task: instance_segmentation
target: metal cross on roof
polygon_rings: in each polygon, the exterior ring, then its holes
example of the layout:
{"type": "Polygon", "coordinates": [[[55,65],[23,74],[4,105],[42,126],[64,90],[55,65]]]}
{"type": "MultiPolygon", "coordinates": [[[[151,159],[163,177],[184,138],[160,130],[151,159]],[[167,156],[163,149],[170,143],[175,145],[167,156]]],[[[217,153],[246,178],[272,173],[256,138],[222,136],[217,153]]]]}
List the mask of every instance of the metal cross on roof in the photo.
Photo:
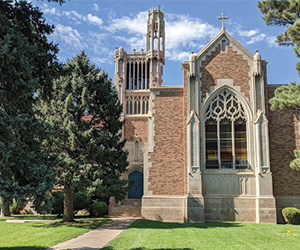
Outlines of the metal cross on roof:
{"type": "Polygon", "coordinates": [[[222,17],[218,17],[218,19],[222,19],[222,31],[226,30],[225,29],[225,27],[224,20],[227,19],[229,18],[227,17],[226,16],[225,18],[224,13],[222,13],[222,17]]]}

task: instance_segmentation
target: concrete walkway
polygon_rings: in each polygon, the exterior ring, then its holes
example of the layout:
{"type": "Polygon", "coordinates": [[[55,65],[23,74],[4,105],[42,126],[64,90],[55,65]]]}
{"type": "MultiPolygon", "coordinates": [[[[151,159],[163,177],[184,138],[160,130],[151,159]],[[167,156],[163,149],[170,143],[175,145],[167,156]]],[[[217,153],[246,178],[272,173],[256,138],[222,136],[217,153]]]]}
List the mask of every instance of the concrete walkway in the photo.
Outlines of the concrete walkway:
{"type": "Polygon", "coordinates": [[[113,218],[113,220],[105,224],[94,230],[88,232],[75,238],[46,249],[47,250],[97,250],[103,247],[122,232],[138,218],[113,218]]]}

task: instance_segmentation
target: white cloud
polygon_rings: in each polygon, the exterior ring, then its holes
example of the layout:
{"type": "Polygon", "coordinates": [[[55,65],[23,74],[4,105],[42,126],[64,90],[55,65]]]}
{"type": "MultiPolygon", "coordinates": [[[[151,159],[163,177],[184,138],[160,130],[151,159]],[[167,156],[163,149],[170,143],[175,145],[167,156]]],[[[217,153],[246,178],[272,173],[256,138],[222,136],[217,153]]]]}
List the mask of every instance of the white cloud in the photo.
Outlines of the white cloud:
{"type": "Polygon", "coordinates": [[[99,6],[95,3],[94,2],[93,7],[92,9],[98,12],[99,10],[99,6]]]}
{"type": "Polygon", "coordinates": [[[208,43],[219,31],[219,29],[197,18],[192,18],[187,15],[166,15],[166,57],[171,60],[176,61],[188,60],[189,57],[192,50],[200,51],[205,43],[208,43]]]}
{"type": "Polygon", "coordinates": [[[131,34],[134,33],[138,33],[146,35],[147,22],[148,12],[141,12],[136,15],[136,17],[132,18],[125,16],[121,18],[113,19],[112,18],[110,25],[106,28],[109,30],[113,32],[115,32],[119,30],[123,30],[126,31],[131,34]]]}
{"type": "Polygon", "coordinates": [[[65,26],[61,24],[57,24],[59,25],[56,25],[55,31],[53,35],[52,34],[53,38],[57,38],[61,41],[62,41],[67,45],[72,46],[72,48],[82,50],[84,47],[84,41],[82,37],[78,31],[69,26],[65,26]]]}
{"type": "Polygon", "coordinates": [[[269,46],[272,47],[279,47],[278,43],[276,42],[277,38],[276,36],[268,36],[270,37],[266,37],[266,40],[269,46]]]}
{"type": "MultiPolygon", "coordinates": [[[[166,43],[166,57],[171,60],[178,61],[188,59],[189,55],[192,50],[200,50],[202,45],[206,43],[218,33],[219,29],[197,18],[192,18],[187,15],[180,15],[168,14],[165,19],[166,43]]],[[[119,32],[119,36],[115,36],[115,39],[125,42],[131,49],[135,48],[139,52],[141,48],[145,48],[146,33],[148,12],[141,12],[132,17],[126,16],[111,20],[109,25],[106,29],[113,33],[119,32]],[[122,34],[123,31],[130,35],[130,36],[122,34]]]]}
{"type": "Polygon", "coordinates": [[[166,17],[166,47],[170,49],[174,49],[181,45],[186,46],[189,44],[194,44],[199,42],[200,40],[209,39],[216,35],[219,30],[207,23],[203,22],[199,19],[193,18],[188,17],[190,16],[182,15],[177,15],[174,19],[174,15],[170,21],[166,17]]]}
{"type": "Polygon", "coordinates": [[[183,52],[185,51],[172,53],[169,51],[166,52],[166,57],[170,59],[172,61],[185,61],[189,60],[189,58],[191,54],[191,52],[183,52]]]}
{"type": "Polygon", "coordinates": [[[256,36],[251,37],[251,39],[245,43],[248,45],[253,44],[253,43],[262,41],[266,38],[266,34],[262,33],[263,34],[260,34],[256,36]]]}
{"type": "Polygon", "coordinates": [[[76,11],[72,10],[74,11],[63,11],[62,14],[63,15],[67,17],[69,19],[75,21],[75,24],[81,24],[81,21],[87,21],[87,18],[84,16],[80,14],[76,11]]]}
{"type": "Polygon", "coordinates": [[[254,30],[245,31],[239,30],[238,33],[239,35],[245,37],[251,37],[259,33],[260,32],[256,29],[254,30]]]}
{"type": "Polygon", "coordinates": [[[49,14],[47,13],[54,15],[56,14],[56,9],[54,8],[44,8],[43,11],[44,14],[49,14]]]}
{"type": "Polygon", "coordinates": [[[59,12],[56,8],[52,7],[54,8],[49,7],[49,5],[45,3],[43,3],[41,7],[41,9],[44,15],[45,14],[59,15],[59,12]]]}
{"type": "Polygon", "coordinates": [[[90,14],[88,14],[87,17],[88,22],[93,25],[96,25],[101,26],[103,22],[102,19],[96,16],[94,16],[90,14]]]}

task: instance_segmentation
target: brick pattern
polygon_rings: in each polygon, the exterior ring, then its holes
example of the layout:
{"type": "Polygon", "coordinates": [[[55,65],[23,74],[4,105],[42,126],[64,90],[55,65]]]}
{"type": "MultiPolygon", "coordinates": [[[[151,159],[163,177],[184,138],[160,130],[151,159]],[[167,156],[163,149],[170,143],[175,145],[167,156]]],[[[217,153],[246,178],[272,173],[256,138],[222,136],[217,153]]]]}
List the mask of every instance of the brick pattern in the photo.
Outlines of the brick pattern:
{"type": "Polygon", "coordinates": [[[249,97],[249,93],[250,89],[249,82],[250,79],[248,74],[250,70],[247,60],[243,60],[243,55],[238,55],[237,52],[233,51],[232,47],[228,46],[228,53],[220,53],[220,46],[216,48],[216,51],[211,53],[211,55],[206,55],[206,59],[201,62],[200,73],[201,71],[202,91],[202,98],[206,98],[206,93],[210,93],[210,86],[217,86],[217,79],[233,79],[234,86],[240,86],[242,92],[244,92],[246,97],[249,97]]]}
{"type": "Polygon", "coordinates": [[[188,75],[189,69],[185,67],[183,69],[183,137],[184,141],[183,144],[184,164],[185,168],[184,169],[184,175],[183,177],[185,185],[184,186],[184,193],[187,194],[188,192],[187,179],[188,181],[188,170],[186,166],[187,166],[187,127],[186,120],[189,114],[188,113],[188,75]]]}
{"type": "MultiPolygon", "coordinates": [[[[294,159],[293,149],[298,148],[299,150],[299,130],[298,125],[297,112],[292,110],[280,110],[270,111],[270,105],[268,104],[269,135],[270,151],[270,159],[271,169],[273,176],[273,183],[274,195],[281,196],[300,196],[299,179],[300,181],[300,172],[299,172],[289,167],[290,160],[294,159]]],[[[273,98],[275,88],[268,85],[268,94],[269,98],[273,98]]]]}
{"type": "Polygon", "coordinates": [[[125,119],[124,130],[124,139],[125,137],[127,141],[134,141],[134,135],[140,135],[140,140],[143,142],[148,142],[148,119],[147,117],[143,117],[141,118],[127,118],[125,119]]]}
{"type": "Polygon", "coordinates": [[[154,105],[155,112],[153,115],[155,124],[154,131],[155,129],[154,141],[155,145],[153,153],[149,153],[151,166],[149,169],[149,191],[153,191],[153,195],[181,195],[185,194],[186,172],[184,142],[183,128],[184,130],[183,105],[183,91],[167,91],[155,96],[154,105]]]}

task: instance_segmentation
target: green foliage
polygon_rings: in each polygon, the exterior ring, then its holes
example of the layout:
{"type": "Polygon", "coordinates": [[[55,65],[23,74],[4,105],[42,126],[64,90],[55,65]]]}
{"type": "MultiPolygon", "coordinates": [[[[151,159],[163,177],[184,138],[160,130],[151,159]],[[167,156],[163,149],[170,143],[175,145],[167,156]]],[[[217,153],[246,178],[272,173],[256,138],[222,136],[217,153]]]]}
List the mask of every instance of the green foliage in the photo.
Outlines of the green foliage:
{"type": "MultiPolygon", "coordinates": [[[[300,13],[300,2],[297,0],[266,0],[262,1],[259,1],[258,6],[261,12],[264,14],[263,18],[266,22],[267,25],[285,26],[287,30],[283,33],[277,36],[277,42],[281,45],[294,46],[294,51],[299,58],[300,54],[300,19],[299,21],[300,13]]],[[[300,70],[300,62],[298,60],[296,68],[299,74],[300,70]]]]}
{"type": "Polygon", "coordinates": [[[295,159],[290,162],[290,167],[298,171],[300,171],[300,150],[295,149],[294,151],[295,159]]]}
{"type": "Polygon", "coordinates": [[[13,214],[20,214],[20,211],[25,207],[25,203],[23,202],[13,202],[10,206],[10,212],[13,214]]]}
{"type": "MultiPolygon", "coordinates": [[[[85,209],[89,209],[90,203],[90,199],[87,195],[83,193],[78,192],[73,194],[73,207],[75,212],[73,213],[75,214],[80,210],[85,209]]],[[[60,191],[58,191],[52,193],[52,197],[51,201],[52,203],[52,213],[54,214],[58,214],[59,217],[61,217],[63,213],[64,203],[64,193],[60,191]]]]}
{"type": "Polygon", "coordinates": [[[58,214],[59,217],[61,217],[63,213],[63,206],[64,196],[63,192],[57,191],[58,192],[53,192],[52,195],[51,203],[52,205],[52,213],[54,214],[58,214]]]}
{"type": "Polygon", "coordinates": [[[36,118],[34,106],[38,98],[49,99],[52,88],[52,78],[57,75],[60,67],[56,60],[57,46],[47,41],[47,36],[53,33],[54,27],[46,23],[40,10],[27,1],[0,1],[0,175],[0,196],[6,199],[14,198],[18,201],[23,201],[28,197],[33,200],[37,207],[46,200],[46,191],[51,189],[53,185],[53,173],[48,153],[41,148],[40,142],[47,133],[45,124],[36,118]]]}
{"type": "Polygon", "coordinates": [[[274,97],[270,99],[269,103],[271,104],[271,110],[282,109],[286,108],[291,109],[295,109],[295,110],[300,108],[300,85],[294,82],[290,83],[292,84],[287,85],[283,85],[277,88],[276,88],[274,97]]]}
{"type": "Polygon", "coordinates": [[[102,217],[108,214],[108,207],[106,203],[104,202],[97,202],[93,203],[90,207],[90,212],[92,216],[98,217],[102,217]]]}
{"type": "MultiPolygon", "coordinates": [[[[68,204],[72,204],[72,193],[76,190],[83,191],[91,195],[96,193],[106,197],[112,196],[117,189],[122,196],[126,195],[126,181],[120,180],[121,174],[125,171],[128,164],[127,159],[127,152],[122,151],[126,142],[121,139],[121,130],[123,123],[120,118],[122,110],[122,106],[119,101],[116,90],[112,88],[112,83],[107,74],[91,64],[84,51],[64,65],[64,74],[58,78],[54,80],[53,91],[53,95],[50,103],[42,101],[39,106],[42,114],[46,117],[48,122],[56,133],[49,137],[44,145],[50,148],[53,153],[58,155],[59,160],[56,169],[56,184],[63,186],[68,204]]],[[[73,214],[73,208],[69,208],[67,215],[73,214]]],[[[73,220],[70,216],[67,220],[73,220]]]]}
{"type": "Polygon", "coordinates": [[[282,213],[285,220],[288,224],[292,224],[296,225],[300,224],[300,210],[296,208],[292,207],[287,207],[282,210],[282,213]]]}
{"type": "MultiPolygon", "coordinates": [[[[261,12],[264,14],[263,19],[265,20],[267,25],[285,26],[287,31],[277,36],[277,42],[281,45],[294,46],[294,51],[297,57],[300,57],[300,2],[297,0],[266,0],[262,1],[259,1],[258,6],[261,12]]],[[[275,96],[271,98],[269,102],[272,110],[279,109],[285,109],[283,108],[294,109],[300,111],[300,86],[293,81],[291,84],[278,87],[275,91],[275,96]]],[[[295,150],[294,153],[296,158],[290,163],[290,167],[297,170],[300,170],[300,154],[298,150],[295,150]]],[[[298,71],[300,77],[300,61],[298,61],[296,68],[298,71]]]]}
{"type": "Polygon", "coordinates": [[[89,198],[86,194],[79,192],[75,193],[74,192],[73,199],[73,207],[75,212],[73,213],[76,214],[79,210],[88,209],[89,209],[90,203],[90,196],[89,198]]]}

